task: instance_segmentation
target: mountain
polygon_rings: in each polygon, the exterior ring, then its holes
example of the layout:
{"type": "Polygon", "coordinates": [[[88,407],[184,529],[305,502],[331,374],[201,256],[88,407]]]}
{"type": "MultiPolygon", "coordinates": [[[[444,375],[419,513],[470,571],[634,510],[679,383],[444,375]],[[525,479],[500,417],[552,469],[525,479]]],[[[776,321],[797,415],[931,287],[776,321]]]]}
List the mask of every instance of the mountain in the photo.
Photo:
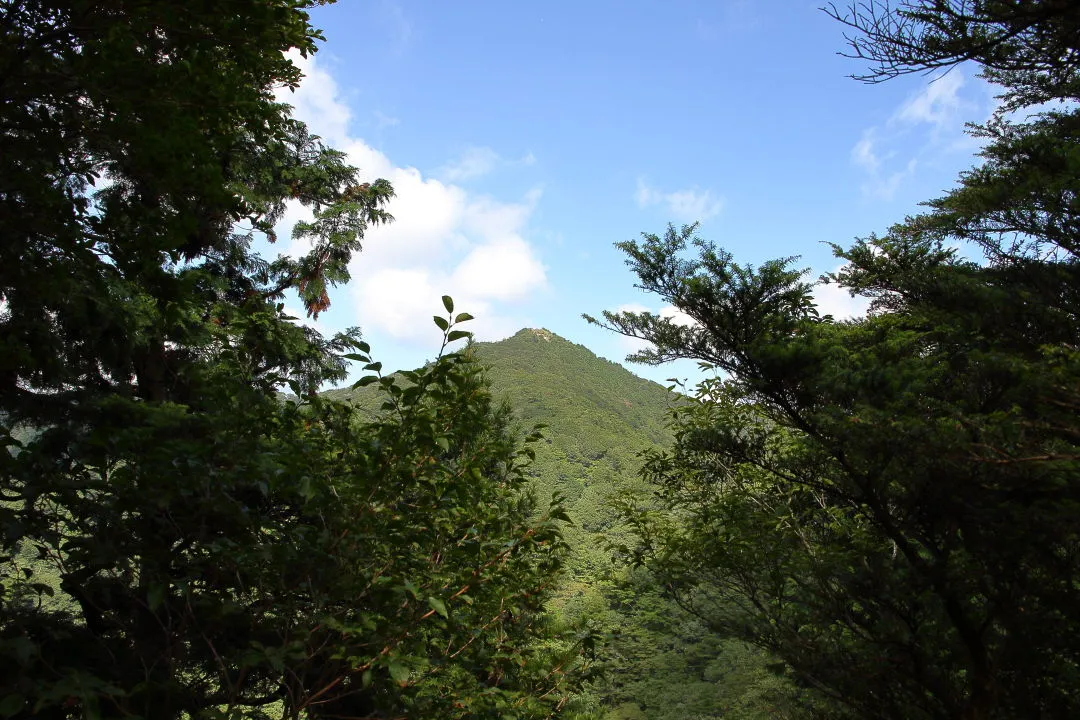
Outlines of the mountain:
{"type": "Polygon", "coordinates": [[[667,440],[662,414],[676,396],[657,383],[638,377],[618,364],[599,357],[583,346],[572,343],[547,330],[527,328],[502,341],[475,343],[471,346],[477,357],[489,367],[488,376],[496,393],[506,395],[523,421],[560,421],[562,427],[550,426],[553,432],[563,436],[579,420],[597,423],[603,431],[630,432],[638,439],[656,444],[667,440]]]}
{"type": "MultiPolygon", "coordinates": [[[[740,643],[720,639],[667,600],[646,574],[615,564],[608,545],[627,536],[611,501],[624,492],[648,497],[650,490],[638,476],[641,451],[666,444],[671,439],[665,423],[666,412],[681,396],[545,329],[527,328],[502,341],[473,343],[470,349],[484,365],[495,396],[507,401],[524,429],[541,422],[546,425],[529,472],[541,502],[556,492],[564,496],[573,525],[563,531],[573,550],[562,587],[548,609],[565,624],[584,623],[606,636],[597,659],[605,674],[577,702],[577,716],[610,720],[664,720],[774,717],[777,707],[784,704],[787,687],[768,668],[768,657],[740,643]]],[[[334,391],[329,394],[375,412],[374,391],[370,388],[334,391]]]]}
{"type": "Polygon", "coordinates": [[[583,346],[574,344],[544,329],[525,329],[501,342],[473,344],[474,353],[485,365],[495,395],[508,401],[522,424],[546,423],[543,441],[531,470],[540,494],[558,491],[565,496],[576,527],[570,530],[571,543],[583,533],[603,532],[614,520],[607,503],[610,495],[635,476],[640,463],[636,455],[642,450],[668,441],[664,413],[677,396],[655,383],[638,377],[616,363],[600,358],[583,346]]]}
{"type": "MultiPolygon", "coordinates": [[[[527,328],[502,341],[472,343],[471,350],[485,367],[495,397],[507,401],[523,428],[545,423],[544,439],[536,448],[536,459],[530,468],[538,496],[545,501],[554,491],[564,496],[573,524],[565,533],[576,552],[570,564],[573,576],[598,572],[611,563],[600,549],[602,538],[586,537],[609,530],[617,522],[609,503],[611,496],[627,483],[636,484],[639,451],[668,441],[664,412],[678,397],[659,384],[634,375],[620,365],[597,356],[589,350],[544,329],[527,328]]],[[[333,390],[327,395],[351,401],[372,413],[377,406],[373,388],[333,390]]]]}

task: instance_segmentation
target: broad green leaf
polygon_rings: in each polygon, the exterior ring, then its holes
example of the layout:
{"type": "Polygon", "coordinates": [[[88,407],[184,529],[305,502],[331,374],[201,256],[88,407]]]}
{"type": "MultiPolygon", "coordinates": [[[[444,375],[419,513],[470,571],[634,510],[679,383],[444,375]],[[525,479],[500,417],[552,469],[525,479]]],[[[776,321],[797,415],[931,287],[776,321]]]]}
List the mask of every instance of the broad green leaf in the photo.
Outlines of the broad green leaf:
{"type": "Polygon", "coordinates": [[[442,302],[447,312],[452,314],[454,306],[452,298],[448,295],[442,295],[442,302]]]}
{"type": "Polygon", "coordinates": [[[50,597],[54,597],[54,589],[51,585],[44,583],[31,583],[30,586],[35,592],[46,595],[50,597]]]}
{"type": "Polygon", "coordinates": [[[11,638],[6,640],[0,640],[0,648],[5,653],[15,657],[18,663],[23,664],[29,663],[31,659],[39,650],[38,645],[28,638],[20,636],[11,638]]]}
{"type": "Polygon", "coordinates": [[[148,588],[147,597],[148,605],[151,611],[155,611],[161,607],[164,601],[166,593],[166,588],[163,584],[155,583],[148,588]]]}
{"type": "Polygon", "coordinates": [[[442,330],[445,331],[449,328],[449,323],[445,318],[438,316],[433,316],[434,323],[442,330]]]}
{"type": "Polygon", "coordinates": [[[411,674],[409,669],[405,665],[395,662],[391,662],[388,667],[389,673],[392,679],[400,685],[405,686],[408,682],[411,674]]]}
{"type": "Polygon", "coordinates": [[[438,614],[444,618],[448,618],[448,612],[445,603],[440,599],[430,595],[427,599],[429,606],[438,614]]]}
{"type": "Polygon", "coordinates": [[[0,716],[7,718],[15,716],[21,712],[26,703],[25,698],[19,694],[5,695],[0,702],[0,716]]]}

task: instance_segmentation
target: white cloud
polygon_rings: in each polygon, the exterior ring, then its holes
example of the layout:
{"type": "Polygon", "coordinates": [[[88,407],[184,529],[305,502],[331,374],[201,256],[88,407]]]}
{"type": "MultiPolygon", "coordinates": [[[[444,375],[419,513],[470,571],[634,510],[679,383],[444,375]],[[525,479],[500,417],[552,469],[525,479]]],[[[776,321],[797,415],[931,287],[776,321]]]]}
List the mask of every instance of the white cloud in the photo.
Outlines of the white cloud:
{"type": "Polygon", "coordinates": [[[964,107],[959,92],[965,82],[962,72],[957,68],[934,79],[918,92],[909,98],[898,110],[894,116],[894,120],[905,123],[926,123],[941,127],[954,123],[959,113],[964,107]]]}
{"type": "Polygon", "coordinates": [[[885,200],[891,200],[903,182],[914,176],[918,163],[917,159],[912,158],[901,168],[890,171],[885,170],[895,156],[895,152],[880,154],[877,128],[871,128],[864,131],[862,136],[853,148],[851,154],[852,162],[866,172],[866,177],[862,185],[862,190],[864,195],[885,200]]]}
{"type": "Polygon", "coordinates": [[[874,127],[864,131],[862,136],[853,148],[851,154],[853,162],[858,166],[871,173],[877,173],[881,166],[881,159],[878,157],[875,145],[875,139],[876,133],[874,127]]]}
{"type": "Polygon", "coordinates": [[[394,127],[400,125],[400,119],[396,117],[390,116],[378,110],[373,113],[377,129],[380,130],[390,127],[394,127]]]}
{"type": "Polygon", "coordinates": [[[469,203],[466,209],[465,226],[467,230],[489,239],[513,234],[527,222],[542,194],[539,189],[533,189],[526,194],[521,203],[508,203],[495,200],[489,197],[479,197],[469,203]]]}
{"type": "Polygon", "coordinates": [[[403,55],[409,48],[413,33],[413,24],[407,16],[400,4],[391,0],[382,0],[378,7],[377,19],[385,36],[392,40],[392,52],[395,57],[403,55]]]}
{"type": "Polygon", "coordinates": [[[436,170],[435,173],[439,178],[449,182],[462,182],[487,175],[501,167],[524,166],[530,166],[536,163],[536,157],[530,152],[516,160],[504,158],[490,147],[469,147],[454,160],[436,170]]]}
{"type": "Polygon", "coordinates": [[[401,268],[388,267],[377,269],[367,274],[356,292],[359,316],[366,321],[373,321],[392,337],[399,339],[405,339],[430,337],[430,316],[442,309],[438,299],[442,293],[436,286],[431,271],[422,267],[401,268]]]}
{"type": "Polygon", "coordinates": [[[918,160],[912,157],[904,167],[888,173],[880,172],[877,165],[874,170],[870,171],[868,176],[862,184],[862,190],[864,195],[888,201],[893,199],[903,183],[914,176],[918,165],[918,160]]]}
{"type": "Polygon", "coordinates": [[[520,300],[535,289],[545,284],[545,269],[535,256],[530,246],[522,238],[511,235],[474,247],[455,269],[450,279],[452,286],[463,292],[480,298],[500,300],[520,300]]]}
{"type": "MultiPolygon", "coordinates": [[[[359,168],[362,181],[382,177],[392,182],[396,195],[387,208],[396,221],[367,231],[362,252],[349,264],[353,280],[344,298],[339,292],[338,304],[348,297],[353,303],[351,317],[341,325],[360,325],[416,347],[430,346],[433,335],[432,315],[442,311],[440,295],[453,295],[458,311],[467,311],[478,318],[468,327],[481,339],[498,339],[520,328],[523,319],[514,316],[512,304],[523,302],[547,287],[546,269],[527,237],[527,226],[542,192],[537,188],[515,202],[473,194],[452,182],[485,170],[485,163],[499,157],[482,149],[472,155],[469,162],[439,179],[425,176],[416,168],[395,166],[386,155],[349,133],[350,109],[341,101],[335,79],[313,59],[292,57],[306,75],[299,89],[283,98],[297,109],[295,115],[333,146],[347,153],[349,162],[359,168]]],[[[283,233],[308,212],[300,206],[290,206],[279,227],[283,233]]],[[[289,253],[301,253],[308,248],[291,243],[289,253]]]]}
{"type": "Polygon", "coordinates": [[[674,324],[678,326],[691,327],[698,325],[697,321],[673,306],[666,306],[659,311],[660,317],[668,319],[674,324]]]}
{"type": "Polygon", "coordinates": [[[979,112],[975,104],[966,100],[961,91],[967,84],[962,69],[954,69],[930,82],[908,97],[883,124],[865,129],[852,148],[850,156],[852,164],[865,174],[862,189],[864,196],[890,201],[908,180],[913,178],[922,160],[933,165],[933,155],[951,152],[970,152],[976,148],[964,133],[963,118],[979,112]]]}
{"type": "Polygon", "coordinates": [[[500,156],[492,149],[488,147],[471,147],[466,150],[455,160],[437,171],[439,176],[449,181],[454,182],[471,179],[488,174],[497,167],[501,160],[500,156]]]}
{"type": "MultiPolygon", "coordinates": [[[[871,302],[866,298],[859,296],[851,296],[848,290],[834,283],[829,284],[819,283],[813,288],[813,297],[820,315],[831,315],[837,320],[842,320],[860,317],[866,315],[871,302]]],[[[839,272],[843,266],[835,268],[834,273],[839,272]]]]}
{"type": "Polygon", "coordinates": [[[719,214],[724,208],[724,198],[714,195],[711,189],[702,190],[696,187],[668,192],[661,191],[648,185],[643,179],[638,178],[635,199],[639,207],[647,207],[655,205],[663,205],[677,220],[685,222],[705,221],[719,214]]]}
{"type": "Polygon", "coordinates": [[[298,51],[294,50],[288,53],[289,59],[303,69],[305,76],[300,87],[295,92],[283,87],[275,94],[278,101],[293,106],[295,116],[305,121],[311,131],[321,137],[332,146],[338,147],[349,142],[348,125],[351,114],[347,106],[338,100],[336,85],[330,74],[321,68],[316,67],[314,58],[304,59],[298,51]]]}

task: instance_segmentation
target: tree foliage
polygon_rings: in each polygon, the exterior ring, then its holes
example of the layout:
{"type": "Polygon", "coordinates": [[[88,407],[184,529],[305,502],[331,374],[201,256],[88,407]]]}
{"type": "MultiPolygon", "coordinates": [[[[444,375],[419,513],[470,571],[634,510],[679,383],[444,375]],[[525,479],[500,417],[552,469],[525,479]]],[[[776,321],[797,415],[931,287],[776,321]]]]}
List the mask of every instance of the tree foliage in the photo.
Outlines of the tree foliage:
{"type": "MultiPolygon", "coordinates": [[[[326,339],[285,314],[282,299],[295,292],[311,316],[328,308],[330,287],[348,280],[348,264],[369,226],[391,220],[384,207],[394,191],[384,179],[362,184],[341,153],[326,147],[273,98],[280,86],[295,88],[301,76],[284,51],[314,52],[319,35],[309,24],[303,0],[231,0],[226,3],[17,0],[0,6],[0,175],[0,670],[0,717],[368,717],[405,712],[411,717],[546,717],[564,701],[575,659],[551,645],[540,609],[564,554],[559,505],[536,509],[522,474],[532,452],[490,397],[475,361],[451,351],[404,380],[381,377],[356,329],[326,339]],[[379,419],[363,419],[351,406],[316,397],[322,383],[343,379],[349,360],[364,362],[388,409],[379,419]],[[301,258],[263,259],[252,243],[269,240],[289,201],[312,207],[315,217],[292,232],[312,248],[301,258]]],[[[469,335],[457,325],[471,318],[444,299],[448,316],[435,318],[445,345],[469,335]]]]}
{"type": "Polygon", "coordinates": [[[833,716],[964,718],[1070,717],[1080,711],[1080,537],[1077,532],[1080,386],[1077,255],[1080,177],[1077,96],[1079,21],[1074,3],[929,2],[860,6],[845,18],[862,33],[854,42],[855,53],[882,63],[872,78],[974,60],[1002,90],[1005,105],[978,133],[985,139],[982,165],[962,175],[957,188],[883,234],[835,251],[849,263],[831,281],[873,299],[871,314],[848,322],[817,314],[806,277],[787,258],[752,269],[684,228],[620,245],[643,286],[694,319],[684,327],[649,313],[605,313],[604,325],[654,344],[634,358],[645,363],[693,357],[723,372],[699,387],[695,402],[672,412],[676,442],[671,451],[651,453],[644,473],[655,484],[658,504],[628,503],[623,512],[637,526],[636,558],[662,577],[670,593],[715,628],[769,648],[833,704],[833,716]],[[1048,101],[1058,102],[1022,119],[1014,111],[1048,101]],[[982,250],[981,261],[967,260],[955,247],[982,250]]]}
{"type": "Polygon", "coordinates": [[[1076,28],[1080,21],[1080,10],[1068,0],[869,0],[841,10],[832,2],[824,11],[850,29],[848,57],[870,62],[865,71],[852,77],[868,82],[879,82],[906,74],[947,70],[965,61],[977,61],[985,77],[1005,90],[1007,105],[1013,109],[1065,97],[1076,97],[1080,88],[1075,56],[1080,49],[1076,28]]]}

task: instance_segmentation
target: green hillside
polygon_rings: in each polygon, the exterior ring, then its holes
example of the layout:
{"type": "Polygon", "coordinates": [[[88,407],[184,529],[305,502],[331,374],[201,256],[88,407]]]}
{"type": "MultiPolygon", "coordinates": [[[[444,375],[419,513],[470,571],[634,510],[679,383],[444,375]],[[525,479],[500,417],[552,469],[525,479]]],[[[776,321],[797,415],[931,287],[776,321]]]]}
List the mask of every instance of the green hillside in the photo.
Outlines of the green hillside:
{"type": "MultiPolygon", "coordinates": [[[[578,552],[570,568],[574,575],[599,573],[609,564],[598,542],[586,542],[586,536],[613,531],[615,518],[608,503],[610,496],[628,483],[636,483],[637,455],[644,448],[668,441],[664,413],[677,396],[655,383],[638,377],[616,363],[600,358],[583,346],[574,344],[544,329],[525,329],[500,342],[474,343],[470,348],[485,366],[496,397],[507,401],[524,429],[545,423],[544,437],[531,470],[537,493],[543,498],[557,492],[565,496],[574,524],[566,533],[578,552]]],[[[332,390],[327,395],[348,400],[375,413],[375,393],[367,388],[332,390]]]]}
{"type": "MultiPolygon", "coordinates": [[[[609,531],[615,521],[607,500],[623,484],[636,482],[637,454],[645,448],[668,441],[664,413],[677,396],[655,383],[638,377],[616,363],[600,358],[583,346],[574,344],[544,329],[523,329],[513,336],[498,342],[474,343],[470,348],[484,365],[496,397],[507,401],[524,429],[539,423],[545,424],[544,439],[531,470],[538,494],[545,497],[556,491],[565,496],[575,526],[567,530],[576,547],[581,547],[584,535],[609,531]]],[[[350,401],[375,413],[375,392],[362,388],[329,391],[328,395],[350,401]]],[[[589,553],[580,553],[573,571],[599,570],[589,553]]]]}
{"type": "MultiPolygon", "coordinates": [[[[500,342],[474,343],[470,348],[485,366],[495,394],[509,404],[524,429],[541,422],[547,426],[530,472],[541,500],[557,492],[564,496],[573,525],[564,532],[574,551],[564,583],[550,608],[562,621],[587,625],[603,635],[598,661],[602,675],[568,714],[595,718],[664,720],[777,717],[785,703],[787,685],[767,669],[767,658],[738,642],[720,640],[661,596],[648,576],[613,563],[608,543],[621,540],[624,532],[611,501],[622,492],[648,493],[638,476],[640,450],[670,441],[664,413],[680,396],[547,330],[527,328],[500,342]]],[[[364,389],[331,391],[331,395],[375,411],[374,394],[364,389]]]]}
{"type": "Polygon", "coordinates": [[[488,369],[488,376],[496,396],[507,400],[524,426],[545,423],[545,443],[539,448],[532,471],[541,495],[556,491],[566,496],[576,527],[570,530],[571,537],[608,530],[614,521],[606,499],[623,484],[632,480],[638,467],[637,453],[646,447],[667,441],[664,412],[677,397],[656,383],[638,377],[617,364],[598,357],[589,350],[542,329],[523,329],[512,337],[497,343],[476,343],[472,349],[488,369]]]}
{"type": "Polygon", "coordinates": [[[585,347],[570,342],[544,329],[525,329],[501,342],[472,344],[475,354],[489,366],[489,378],[497,392],[504,393],[524,421],[560,420],[564,425],[551,429],[561,435],[572,428],[567,421],[577,417],[607,430],[632,431],[642,440],[661,442],[667,438],[662,414],[675,396],[663,387],[635,375],[616,363],[598,357],[585,347]]]}

